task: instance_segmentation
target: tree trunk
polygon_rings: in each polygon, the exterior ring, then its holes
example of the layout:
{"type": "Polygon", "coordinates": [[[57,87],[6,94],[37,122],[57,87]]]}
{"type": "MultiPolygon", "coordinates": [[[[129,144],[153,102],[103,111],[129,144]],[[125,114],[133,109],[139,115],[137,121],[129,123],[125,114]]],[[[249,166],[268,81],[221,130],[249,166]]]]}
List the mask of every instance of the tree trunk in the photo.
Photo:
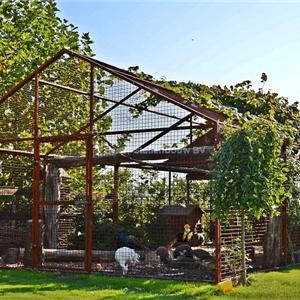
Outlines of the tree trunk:
{"type": "MultiPolygon", "coordinates": [[[[26,237],[25,241],[24,258],[24,266],[27,267],[32,267],[32,246],[33,248],[32,239],[32,228],[33,220],[31,219],[27,221],[26,228],[26,237]]],[[[39,240],[40,242],[38,246],[37,244],[38,250],[38,266],[40,266],[43,262],[44,261],[43,248],[44,229],[43,222],[42,220],[38,220],[39,231],[38,232],[39,236],[39,240]]]]}
{"type": "MultiPolygon", "coordinates": [[[[58,228],[59,206],[55,205],[45,205],[45,211],[46,233],[47,247],[52,249],[56,249],[57,247],[58,228]]],[[[60,201],[60,190],[61,180],[59,170],[56,166],[52,164],[48,164],[46,167],[46,174],[45,197],[45,201],[60,201]]]]}
{"type": "Polygon", "coordinates": [[[279,266],[281,264],[282,254],[282,221],[281,217],[272,217],[274,218],[270,218],[268,225],[267,231],[265,236],[264,245],[264,259],[265,267],[267,268],[271,268],[279,266]]]}
{"type": "Polygon", "coordinates": [[[241,243],[242,261],[242,270],[241,283],[244,285],[246,285],[247,281],[247,274],[246,257],[246,253],[245,236],[245,218],[244,213],[242,213],[241,218],[241,243]]]}

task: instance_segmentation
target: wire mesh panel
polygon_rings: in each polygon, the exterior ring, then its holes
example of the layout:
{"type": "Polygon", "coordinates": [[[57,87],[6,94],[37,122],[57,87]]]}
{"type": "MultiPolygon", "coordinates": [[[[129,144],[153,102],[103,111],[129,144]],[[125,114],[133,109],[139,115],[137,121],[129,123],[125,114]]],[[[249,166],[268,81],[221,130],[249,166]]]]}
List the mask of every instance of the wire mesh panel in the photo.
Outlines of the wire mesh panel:
{"type": "MultiPolygon", "coordinates": [[[[241,235],[241,220],[240,216],[233,212],[227,219],[222,221],[221,230],[221,271],[222,279],[239,276],[241,274],[242,258],[241,235]]],[[[268,221],[265,218],[260,220],[250,220],[247,222],[245,235],[246,249],[246,261],[248,269],[258,269],[263,268],[263,247],[264,237],[266,233],[268,221]]]]}
{"type": "MultiPolygon", "coordinates": [[[[34,83],[31,81],[25,85],[22,89],[18,91],[12,96],[5,101],[0,105],[0,141],[2,142],[17,139],[33,138],[33,128],[34,98],[34,83]]],[[[30,145],[25,143],[14,149],[25,150],[24,147],[30,145]]],[[[10,144],[11,150],[13,148],[10,144]]]]}
{"type": "Polygon", "coordinates": [[[131,276],[212,281],[214,280],[214,237],[211,231],[209,215],[200,208],[201,199],[192,193],[191,197],[196,196],[194,204],[186,205],[186,178],[179,174],[173,177],[173,186],[178,191],[169,197],[169,172],[162,172],[124,168],[106,168],[102,173],[102,179],[105,183],[105,190],[97,191],[97,196],[94,200],[94,234],[93,239],[94,269],[104,274],[118,275],[127,274],[131,276]],[[118,175],[118,182],[115,181],[118,175]],[[113,204],[117,201],[118,205],[113,204]]]}
{"type": "Polygon", "coordinates": [[[34,110],[34,86],[33,82],[29,82],[13,95],[0,104],[0,215],[0,267],[20,267],[28,264],[26,259],[31,247],[31,240],[30,240],[32,216],[31,212],[32,206],[32,169],[33,161],[31,155],[19,156],[17,152],[26,152],[32,151],[33,145],[33,121],[32,121],[34,110]]]}
{"type": "MultiPolygon", "coordinates": [[[[85,223],[87,218],[86,209],[87,200],[86,197],[86,166],[84,162],[75,168],[61,168],[52,163],[51,160],[45,160],[43,169],[44,179],[42,184],[41,207],[41,213],[43,218],[44,230],[43,248],[44,256],[42,267],[46,269],[84,269],[86,228],[85,223]]],[[[86,147],[85,141],[76,141],[63,144],[57,143],[46,144],[41,147],[51,149],[60,145],[60,147],[55,150],[53,155],[60,153],[66,154],[71,153],[78,157],[85,155],[86,147]]]]}
{"type": "Polygon", "coordinates": [[[25,255],[26,249],[30,248],[30,243],[27,239],[30,234],[30,228],[29,226],[31,218],[31,193],[32,177],[31,173],[32,165],[32,160],[24,157],[16,157],[9,155],[1,155],[0,164],[0,254],[1,260],[0,267],[11,268],[20,267],[26,264],[25,259],[25,255]]]}
{"type": "MultiPolygon", "coordinates": [[[[215,144],[213,125],[194,113],[197,106],[191,106],[166,89],[162,94],[159,88],[150,82],[142,82],[133,74],[76,54],[66,50],[64,55],[47,67],[43,65],[38,75],[34,75],[21,91],[0,105],[3,143],[8,150],[23,150],[14,154],[30,159],[30,172],[34,171],[27,186],[33,187],[29,201],[32,206],[33,221],[26,224],[26,232],[30,232],[24,254],[30,267],[30,257],[38,259],[38,266],[47,269],[84,269],[89,272],[91,268],[106,274],[130,274],[135,276],[203,280],[214,281],[215,256],[214,249],[214,235],[209,214],[209,205],[204,200],[204,188],[206,183],[200,180],[208,179],[212,167],[210,156],[215,144]],[[29,140],[28,144],[23,144],[24,140],[8,141],[15,137],[29,140]],[[23,123],[14,123],[20,117],[23,123]]],[[[2,185],[13,189],[23,185],[8,181],[2,185]]],[[[14,207],[12,194],[8,207],[14,207]]],[[[19,175],[23,180],[27,177],[20,171],[19,175]]]]}
{"type": "Polygon", "coordinates": [[[198,166],[201,154],[192,152],[186,153],[182,150],[193,146],[192,142],[198,138],[195,130],[200,130],[205,123],[202,118],[197,118],[187,111],[157,97],[138,87],[123,80],[111,77],[110,85],[100,97],[96,97],[97,106],[106,105],[106,111],[110,121],[108,130],[95,132],[94,160],[99,167],[94,167],[94,220],[93,249],[94,269],[106,274],[128,274],[139,277],[149,277],[206,280],[210,281],[214,280],[214,245],[210,230],[206,230],[207,234],[204,238],[202,220],[203,212],[199,206],[201,199],[201,185],[193,184],[193,192],[189,194],[190,187],[187,182],[186,171],[183,167],[194,168],[198,166]],[[190,199],[195,196],[195,204],[189,207],[190,199]],[[184,237],[185,233],[185,225],[189,237],[184,237]],[[101,141],[101,146],[96,145],[101,141]],[[168,210],[173,210],[170,215],[168,210]]]}

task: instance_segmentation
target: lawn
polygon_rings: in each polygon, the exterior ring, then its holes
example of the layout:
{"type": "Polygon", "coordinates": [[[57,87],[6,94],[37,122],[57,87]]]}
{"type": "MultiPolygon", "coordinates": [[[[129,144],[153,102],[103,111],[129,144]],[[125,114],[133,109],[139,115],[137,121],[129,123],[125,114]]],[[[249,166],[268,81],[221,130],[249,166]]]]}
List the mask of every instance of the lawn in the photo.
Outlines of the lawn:
{"type": "Polygon", "coordinates": [[[251,276],[253,282],[250,287],[238,287],[231,293],[225,295],[217,291],[216,287],[212,285],[201,283],[190,283],[175,281],[134,279],[110,277],[98,275],[93,275],[89,276],[80,274],[45,273],[24,271],[0,271],[0,299],[7,299],[11,300],[22,299],[38,300],[43,299],[52,300],[57,300],[61,299],[68,300],[86,299],[90,300],[113,299],[185,299],[213,299],[217,300],[230,299],[266,299],[270,298],[275,299],[299,299],[300,291],[300,269],[295,268],[293,269],[286,269],[278,272],[258,273],[251,276]]]}

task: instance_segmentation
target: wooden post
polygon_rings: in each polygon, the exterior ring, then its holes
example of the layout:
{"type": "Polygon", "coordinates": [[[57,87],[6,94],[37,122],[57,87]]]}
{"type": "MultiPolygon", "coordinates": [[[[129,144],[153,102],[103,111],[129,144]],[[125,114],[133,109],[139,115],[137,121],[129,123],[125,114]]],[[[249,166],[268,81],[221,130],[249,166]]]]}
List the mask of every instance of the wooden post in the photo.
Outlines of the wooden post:
{"type": "MultiPolygon", "coordinates": [[[[215,222],[215,254],[216,252],[215,259],[215,277],[216,283],[220,282],[222,280],[221,269],[221,229],[220,220],[217,219],[215,222]]],[[[221,138],[221,131],[219,123],[215,123],[214,126],[214,146],[216,150],[218,150],[220,146],[221,138]]]]}
{"type": "Polygon", "coordinates": [[[41,265],[44,259],[43,250],[43,237],[44,231],[43,220],[39,219],[41,220],[38,220],[38,233],[40,243],[39,246],[34,248],[32,243],[33,237],[32,235],[33,231],[33,220],[28,220],[26,226],[25,239],[24,260],[24,266],[27,267],[32,267],[34,263],[37,266],[41,265]],[[37,256],[33,256],[33,251],[37,251],[33,249],[38,249],[37,256]],[[36,260],[33,264],[33,257],[36,260]]]}
{"type": "Polygon", "coordinates": [[[220,220],[218,219],[216,220],[215,221],[215,282],[218,283],[222,280],[221,275],[221,231],[220,220]]]}
{"type": "Polygon", "coordinates": [[[191,116],[190,121],[190,138],[189,136],[190,142],[190,146],[192,144],[193,140],[193,116],[191,116]]]}
{"type": "Polygon", "coordinates": [[[246,247],[245,226],[245,216],[244,212],[242,212],[241,217],[241,241],[242,263],[242,275],[241,277],[243,286],[244,285],[246,285],[247,281],[247,274],[246,255],[246,247]]]}
{"type": "Polygon", "coordinates": [[[270,218],[268,223],[267,230],[265,235],[263,247],[264,260],[264,267],[268,269],[280,266],[280,263],[281,265],[283,260],[282,253],[283,249],[282,226],[282,216],[275,216],[270,218]]]}
{"type": "Polygon", "coordinates": [[[117,165],[114,166],[113,187],[113,203],[112,207],[113,211],[113,221],[114,223],[118,222],[119,218],[119,211],[118,213],[119,207],[119,166],[117,165]]]}
{"type": "MultiPolygon", "coordinates": [[[[283,250],[283,262],[286,266],[288,264],[289,260],[289,246],[288,227],[288,199],[285,199],[283,203],[282,210],[282,242],[283,250]]],[[[285,164],[287,161],[287,150],[288,144],[287,140],[284,140],[282,147],[282,154],[285,164]]]]}
{"type": "Polygon", "coordinates": [[[92,248],[93,242],[92,238],[93,232],[93,129],[93,125],[94,116],[93,118],[94,108],[94,66],[95,65],[91,64],[90,77],[90,106],[89,129],[90,134],[86,140],[86,212],[85,245],[85,270],[87,273],[91,273],[92,263],[92,248]]]}
{"type": "MultiPolygon", "coordinates": [[[[58,232],[59,210],[59,205],[45,205],[44,210],[46,235],[46,239],[47,243],[46,247],[52,249],[56,249],[58,245],[57,246],[58,238],[58,232]]],[[[60,201],[60,191],[61,179],[59,169],[53,164],[46,164],[45,187],[45,191],[44,195],[46,201],[60,201]]]]}
{"type": "Polygon", "coordinates": [[[39,263],[40,244],[39,223],[39,209],[40,193],[39,189],[40,169],[40,153],[39,130],[39,79],[38,75],[35,75],[34,90],[35,95],[34,98],[34,119],[33,123],[34,139],[34,150],[33,173],[33,195],[32,226],[32,233],[31,237],[32,247],[32,268],[37,268],[39,263]]]}
{"type": "Polygon", "coordinates": [[[284,202],[282,209],[282,236],[283,254],[283,262],[286,266],[288,263],[289,259],[289,255],[288,250],[289,252],[288,239],[288,202],[287,198],[284,202]]]}

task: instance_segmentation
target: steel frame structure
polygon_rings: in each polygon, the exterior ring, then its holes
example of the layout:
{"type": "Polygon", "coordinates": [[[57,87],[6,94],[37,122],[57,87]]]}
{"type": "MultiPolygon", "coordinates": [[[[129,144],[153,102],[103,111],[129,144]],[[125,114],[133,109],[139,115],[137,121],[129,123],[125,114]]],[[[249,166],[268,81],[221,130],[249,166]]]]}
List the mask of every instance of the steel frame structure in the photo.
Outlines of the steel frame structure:
{"type": "MultiPolygon", "coordinates": [[[[105,139],[105,136],[124,133],[158,132],[155,136],[134,150],[133,154],[139,152],[172,130],[201,129],[211,129],[211,135],[215,149],[220,148],[221,130],[222,124],[226,117],[221,113],[202,108],[184,99],[174,92],[152,82],[144,80],[129,72],[95,59],[74,52],[64,48],[48,60],[23,80],[18,83],[15,87],[0,98],[0,106],[30,81],[34,81],[34,99],[33,138],[0,139],[0,144],[4,145],[14,142],[33,142],[33,152],[14,149],[1,148],[0,153],[16,156],[22,156],[33,157],[33,189],[32,262],[32,268],[39,268],[38,257],[40,248],[39,223],[39,209],[41,205],[50,204],[49,202],[41,201],[39,185],[40,179],[40,166],[43,159],[51,159],[55,151],[69,142],[76,141],[83,141],[86,146],[85,166],[86,170],[86,191],[87,207],[84,268],[87,273],[92,273],[92,242],[93,222],[92,218],[93,210],[93,140],[99,133],[94,130],[94,124],[119,106],[135,108],[134,105],[125,103],[125,101],[140,91],[144,90],[157,97],[186,110],[187,115],[183,118],[163,112],[158,112],[146,107],[147,112],[175,120],[173,125],[169,126],[145,129],[145,128],[123,131],[114,130],[99,134],[105,139]],[[47,85],[55,88],[89,97],[89,121],[75,133],[68,135],[40,136],[39,123],[40,116],[39,107],[39,89],[41,85],[47,85]],[[50,82],[40,79],[40,74],[64,55],[79,59],[90,65],[90,72],[89,76],[90,88],[88,92],[50,82]],[[117,77],[136,86],[135,90],[118,101],[95,94],[95,68],[100,68],[117,77]],[[114,104],[99,115],[95,115],[94,111],[95,99],[102,99],[114,104]],[[47,142],[57,142],[57,145],[45,153],[41,153],[40,145],[47,142]],[[204,125],[191,121],[194,115],[203,118],[208,122],[204,125]],[[190,126],[178,126],[191,119],[190,126]]],[[[216,261],[215,276],[217,282],[221,281],[221,233],[220,220],[215,220],[216,261]]],[[[148,164],[114,164],[114,184],[118,187],[118,171],[120,166],[140,169],[152,167],[148,164]]],[[[187,179],[207,179],[207,175],[196,174],[187,170],[187,179]]],[[[159,170],[172,171],[172,165],[165,165],[159,170]]],[[[51,204],[68,205],[68,201],[59,202],[51,202],[51,204]]],[[[114,212],[118,210],[117,203],[114,203],[114,212]]],[[[118,215],[114,214],[113,219],[117,221],[118,215]]],[[[287,224],[284,230],[286,240],[287,224]]],[[[286,244],[283,252],[287,253],[286,244]]],[[[169,189],[169,198],[172,193],[169,189]]]]}

